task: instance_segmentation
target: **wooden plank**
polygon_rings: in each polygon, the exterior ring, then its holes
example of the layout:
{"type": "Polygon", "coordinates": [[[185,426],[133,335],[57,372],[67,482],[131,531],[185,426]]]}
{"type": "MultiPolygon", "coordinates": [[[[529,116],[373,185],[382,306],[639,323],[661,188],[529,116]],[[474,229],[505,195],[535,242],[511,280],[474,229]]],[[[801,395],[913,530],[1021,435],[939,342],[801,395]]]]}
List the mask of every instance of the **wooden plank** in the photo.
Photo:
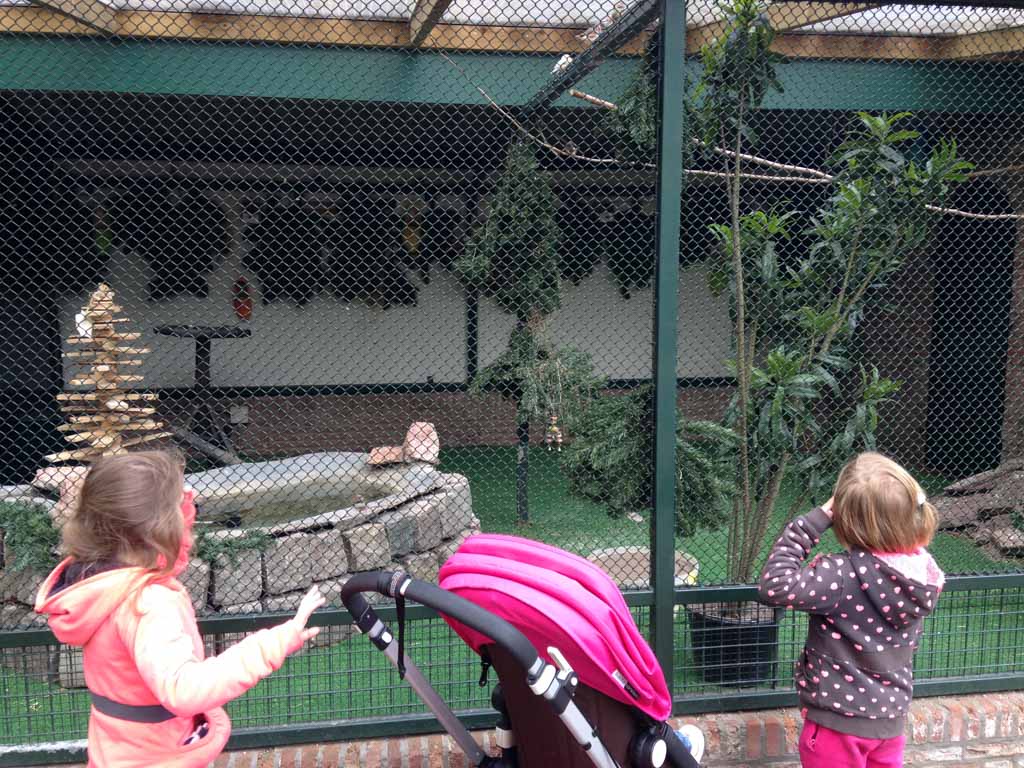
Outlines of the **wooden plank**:
{"type": "MultiPolygon", "coordinates": [[[[110,398],[110,393],[90,392],[63,392],[56,395],[56,400],[66,400],[70,401],[102,399],[110,398]]],[[[159,396],[154,393],[125,393],[117,396],[122,400],[157,400],[159,396]]]]}
{"type": "Polygon", "coordinates": [[[121,382],[138,382],[144,380],[144,377],[140,375],[111,375],[101,379],[97,379],[93,377],[86,377],[71,379],[69,383],[73,386],[84,386],[97,385],[103,388],[117,388],[121,382]]]}
{"type": "Polygon", "coordinates": [[[67,17],[88,28],[105,35],[114,34],[117,26],[116,13],[114,9],[99,0],[32,0],[35,4],[67,17]]]}
{"type": "Polygon", "coordinates": [[[159,439],[173,437],[173,434],[169,432],[164,432],[142,436],[123,441],[121,445],[126,448],[145,443],[159,439]]]}
{"type": "MultiPolygon", "coordinates": [[[[788,31],[880,7],[883,4],[835,3],[819,3],[791,2],[784,0],[780,2],[772,2],[765,7],[764,14],[778,34],[788,31]]],[[[686,37],[687,51],[691,53],[699,52],[702,47],[720,37],[728,27],[725,21],[718,21],[688,29],[686,37]]]]}
{"type": "Polygon", "coordinates": [[[69,420],[74,423],[97,422],[109,420],[129,421],[133,415],[154,415],[158,410],[154,408],[119,408],[112,412],[94,413],[95,408],[86,406],[65,406],[60,409],[63,412],[88,414],[80,416],[70,416],[69,420]]]}
{"type": "MultiPolygon", "coordinates": [[[[119,36],[152,39],[235,41],[398,48],[408,44],[408,28],[404,22],[172,13],[141,11],[116,11],[116,32],[119,36]]],[[[1019,28],[952,38],[909,37],[804,33],[778,35],[772,49],[794,58],[904,60],[935,60],[1008,55],[1018,47],[1019,28]]],[[[580,28],[505,27],[484,25],[438,24],[430,31],[420,48],[475,52],[560,54],[581,52],[587,44],[579,39],[580,28]]],[[[97,31],[48,9],[31,6],[0,7],[0,33],[95,36],[97,31]]],[[[640,55],[648,36],[641,35],[617,51],[621,55],[640,55]]],[[[690,30],[687,43],[691,52],[696,47],[695,38],[710,39],[711,24],[690,30]]],[[[788,29],[800,19],[793,15],[778,22],[788,29]]],[[[96,343],[94,339],[71,339],[72,344],[96,343]]],[[[142,337],[137,334],[120,334],[123,341],[142,337]]],[[[850,8],[849,4],[835,3],[832,7],[850,8]]],[[[815,4],[805,10],[824,10],[815,4]]],[[[878,6],[857,6],[861,9],[878,6]]]]}
{"type": "MultiPolygon", "coordinates": [[[[169,13],[149,11],[116,11],[116,34],[123,37],[166,39],[260,42],[398,48],[409,44],[409,32],[407,22],[389,21],[191,13],[169,13]]],[[[577,38],[582,28],[506,27],[491,25],[437,24],[428,35],[420,47],[470,51],[545,53],[580,52],[587,44],[577,38]]],[[[48,9],[16,6],[0,8],[0,33],[96,35],[96,31],[48,9]]],[[[623,53],[638,54],[643,46],[636,44],[624,48],[623,53]]]]}
{"type": "Polygon", "coordinates": [[[107,349],[114,349],[119,342],[126,341],[134,341],[140,339],[142,334],[139,332],[131,332],[129,333],[120,333],[114,334],[100,338],[86,337],[69,337],[67,340],[69,344],[95,345],[107,349]]]}
{"type": "MultiPolygon", "coordinates": [[[[109,433],[131,431],[148,431],[163,428],[163,422],[148,420],[147,421],[125,422],[108,422],[99,427],[91,423],[71,423],[57,426],[58,431],[67,432],[76,431],[79,435],[100,436],[109,433]]],[[[65,437],[69,440],[77,435],[65,437]]]]}
{"type": "Polygon", "coordinates": [[[946,38],[943,42],[943,58],[959,60],[998,56],[1004,56],[1024,51],[1024,27],[1015,27],[1004,29],[994,30],[946,38]]]}
{"type": "Polygon", "coordinates": [[[932,61],[945,59],[942,39],[927,37],[793,34],[776,37],[771,50],[793,59],[866,60],[893,61],[932,61]]]}
{"type": "Polygon", "coordinates": [[[409,21],[409,45],[414,48],[419,47],[434,27],[441,19],[453,0],[417,0],[415,7],[409,21]]]}

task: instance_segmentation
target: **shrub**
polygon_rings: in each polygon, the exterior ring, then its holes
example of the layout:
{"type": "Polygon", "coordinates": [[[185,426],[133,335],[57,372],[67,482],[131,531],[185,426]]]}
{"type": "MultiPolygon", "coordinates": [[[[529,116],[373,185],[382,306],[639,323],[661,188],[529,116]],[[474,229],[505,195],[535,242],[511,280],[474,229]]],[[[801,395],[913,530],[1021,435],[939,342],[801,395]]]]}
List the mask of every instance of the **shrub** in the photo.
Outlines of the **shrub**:
{"type": "MultiPolygon", "coordinates": [[[[619,515],[650,510],[652,505],[653,466],[651,460],[651,422],[652,388],[644,387],[629,395],[605,395],[593,401],[579,419],[569,444],[563,454],[562,465],[573,493],[606,505],[610,514],[619,515]]],[[[723,522],[734,487],[733,449],[737,440],[732,430],[712,422],[689,420],[680,415],[677,421],[676,467],[676,530],[686,536],[698,528],[715,527],[723,522]]]]}

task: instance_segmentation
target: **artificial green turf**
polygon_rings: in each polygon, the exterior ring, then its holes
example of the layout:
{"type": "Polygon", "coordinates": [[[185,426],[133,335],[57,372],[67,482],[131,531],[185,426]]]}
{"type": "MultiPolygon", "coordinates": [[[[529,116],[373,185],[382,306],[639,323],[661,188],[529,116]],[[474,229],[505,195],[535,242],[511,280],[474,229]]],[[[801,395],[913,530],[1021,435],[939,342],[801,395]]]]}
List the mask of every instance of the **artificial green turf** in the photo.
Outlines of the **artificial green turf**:
{"type": "MultiPolygon", "coordinates": [[[[583,554],[602,547],[648,544],[648,523],[610,517],[601,505],[572,496],[558,468],[558,453],[531,449],[529,496],[531,521],[525,526],[517,521],[515,506],[515,450],[504,448],[448,449],[442,455],[442,470],[468,476],[475,510],[485,531],[511,533],[541,540],[583,554]]],[[[359,636],[331,647],[310,650],[288,660],[283,668],[228,707],[237,728],[395,715],[425,711],[408,687],[400,684],[386,659],[359,636]]],[[[1024,671],[1024,590],[1009,590],[990,593],[949,593],[940,601],[937,614],[926,622],[926,636],[915,661],[918,679],[1024,671]]],[[[85,737],[88,704],[84,691],[68,691],[22,674],[16,665],[0,667],[0,744],[28,743],[85,737]]],[[[412,622],[408,644],[410,653],[453,708],[488,707],[488,690],[477,686],[479,667],[473,653],[438,620],[412,622]]],[[[987,573],[1012,570],[1012,564],[993,562],[966,540],[941,533],[930,549],[949,573],[987,573]]],[[[676,544],[696,557],[701,564],[700,581],[708,585],[725,581],[726,530],[702,531],[676,544]]],[[[676,627],[676,693],[717,692],[719,687],[705,685],[690,650],[691,636],[684,609],[679,611],[676,627]]],[[[779,627],[777,685],[788,689],[791,664],[802,645],[806,618],[789,614],[779,627]]],[[[786,487],[770,531],[778,530],[796,489],[786,487]]],[[[931,494],[943,485],[941,477],[922,479],[931,494]]],[[[645,609],[635,610],[642,631],[647,625],[645,609]]],[[[826,535],[821,548],[835,549],[834,539],[826,535]]]]}

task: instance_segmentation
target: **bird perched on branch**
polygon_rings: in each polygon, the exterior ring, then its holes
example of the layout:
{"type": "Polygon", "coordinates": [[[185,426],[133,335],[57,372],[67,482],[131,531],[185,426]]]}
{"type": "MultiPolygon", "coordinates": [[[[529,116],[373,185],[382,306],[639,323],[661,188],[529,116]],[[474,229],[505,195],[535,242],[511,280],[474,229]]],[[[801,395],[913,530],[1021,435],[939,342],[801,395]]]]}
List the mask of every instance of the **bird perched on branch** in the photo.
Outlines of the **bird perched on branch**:
{"type": "Polygon", "coordinates": [[[552,71],[552,75],[558,75],[566,71],[573,61],[573,57],[568,54],[564,54],[557,62],[552,71]]]}

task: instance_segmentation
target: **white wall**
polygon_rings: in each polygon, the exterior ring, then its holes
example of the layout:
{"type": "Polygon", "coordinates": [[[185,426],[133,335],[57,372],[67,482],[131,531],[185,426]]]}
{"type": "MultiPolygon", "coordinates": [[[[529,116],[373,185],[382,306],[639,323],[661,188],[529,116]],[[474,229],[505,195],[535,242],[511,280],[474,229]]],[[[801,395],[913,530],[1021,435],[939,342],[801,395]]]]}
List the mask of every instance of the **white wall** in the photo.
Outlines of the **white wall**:
{"type": "MultiPolygon", "coordinates": [[[[591,275],[577,286],[567,283],[563,285],[562,306],[551,318],[549,326],[553,339],[558,345],[570,345],[590,354],[598,370],[610,379],[647,378],[651,376],[653,348],[653,288],[634,290],[628,300],[621,297],[613,276],[605,265],[599,265],[591,275]]],[[[713,377],[727,375],[723,362],[729,357],[730,328],[726,297],[714,298],[707,287],[706,272],[703,267],[696,266],[682,270],[680,276],[677,375],[681,377],[713,377]]],[[[505,348],[515,320],[490,300],[480,301],[480,365],[489,365],[505,348]]]]}
{"type": "MultiPolygon", "coordinates": [[[[193,383],[194,341],[154,334],[153,328],[162,324],[237,325],[232,305],[232,285],[241,274],[249,278],[255,301],[250,338],[213,341],[212,385],[250,387],[394,383],[463,382],[465,377],[465,307],[462,286],[445,270],[433,268],[430,284],[419,284],[417,305],[380,309],[358,302],[344,303],[325,295],[300,308],[284,299],[264,307],[259,300],[257,284],[241,266],[244,243],[240,235],[241,203],[229,194],[224,197],[235,238],[231,253],[210,277],[208,298],[181,296],[156,302],[146,300],[150,270],[141,256],[114,251],[107,275],[133,330],[144,332],[140,343],[152,350],[140,370],[147,388],[188,387],[193,383]]],[[[611,379],[647,378],[651,375],[653,331],[653,289],[634,290],[630,299],[623,299],[608,268],[602,265],[578,285],[564,283],[562,308],[553,315],[549,327],[557,344],[575,346],[591,355],[599,372],[611,379]]],[[[680,321],[678,329],[678,375],[682,377],[710,377],[726,375],[723,362],[729,355],[729,321],[725,297],[714,298],[707,289],[705,269],[697,266],[683,270],[680,277],[680,321]]],[[[505,349],[514,321],[490,300],[480,300],[479,361],[485,366],[505,349]]],[[[74,316],[88,299],[88,291],[65,302],[61,319],[63,337],[72,334],[74,316]]]]}
{"type": "MultiPolygon", "coordinates": [[[[419,300],[415,307],[395,306],[385,311],[356,302],[348,304],[323,296],[300,308],[284,300],[264,307],[257,298],[250,327],[252,338],[213,341],[212,376],[214,386],[273,386],[390,383],[463,382],[465,367],[465,313],[462,289],[450,273],[434,268],[430,284],[419,286],[419,300]]],[[[600,373],[612,379],[650,377],[652,352],[652,289],[634,291],[631,299],[622,299],[610,271],[602,265],[577,286],[565,284],[561,309],[553,315],[550,326],[556,344],[571,345],[591,354],[600,373]]],[[[110,282],[134,329],[144,332],[142,343],[152,350],[141,369],[147,388],[189,387],[193,380],[193,341],[156,335],[151,329],[162,324],[234,325],[236,321],[231,304],[233,282],[241,272],[237,260],[229,258],[211,277],[208,298],[184,296],[152,303],[145,298],[149,270],[141,258],[115,252],[109,272],[110,282]]],[[[709,295],[703,268],[692,267],[682,272],[680,283],[679,377],[725,376],[723,362],[729,355],[729,322],[725,300],[709,295]]],[[[492,362],[506,346],[514,321],[490,300],[480,301],[479,350],[482,366],[492,362]]],[[[88,298],[84,293],[65,304],[62,315],[62,336],[70,336],[74,315],[88,298]]]]}
{"type": "MultiPolygon", "coordinates": [[[[463,381],[465,368],[465,311],[461,288],[451,276],[435,268],[430,284],[420,288],[417,307],[398,306],[385,310],[356,303],[346,304],[324,295],[300,308],[284,300],[262,307],[257,296],[251,322],[252,338],[214,341],[211,366],[213,386],[271,386],[426,382],[429,376],[439,383],[463,381]]],[[[148,270],[143,259],[116,253],[109,272],[110,283],[134,330],[144,331],[143,344],[152,350],[141,370],[146,377],[143,386],[153,388],[192,386],[194,342],[155,334],[151,329],[162,324],[237,325],[232,305],[232,285],[240,273],[236,260],[230,259],[212,275],[207,299],[183,296],[151,303],[145,299],[148,270]]],[[[61,335],[71,334],[74,315],[88,298],[85,293],[64,305],[61,335]]]]}

